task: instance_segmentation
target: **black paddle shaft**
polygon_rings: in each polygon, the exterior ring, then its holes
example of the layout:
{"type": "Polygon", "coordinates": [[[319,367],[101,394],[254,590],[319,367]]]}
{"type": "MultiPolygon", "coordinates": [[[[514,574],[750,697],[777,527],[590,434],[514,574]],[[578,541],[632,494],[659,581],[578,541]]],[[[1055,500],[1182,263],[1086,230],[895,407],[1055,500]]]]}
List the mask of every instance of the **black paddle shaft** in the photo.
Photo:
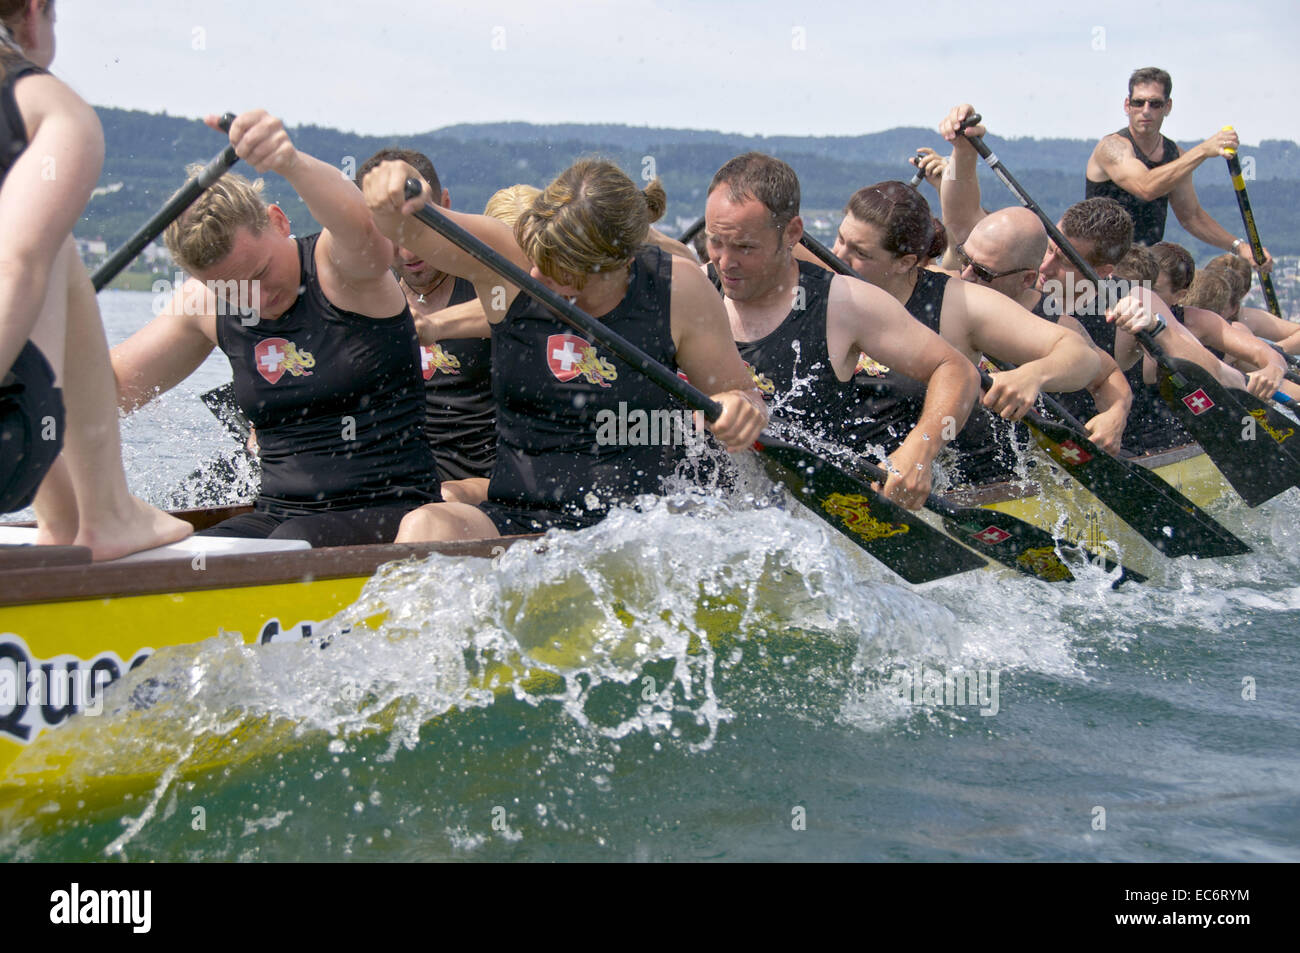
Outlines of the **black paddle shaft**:
{"type": "MultiPolygon", "coordinates": [[[[222,151],[211,159],[195,178],[188,181],[166,204],[103,263],[92,275],[92,283],[96,292],[100,291],[120,273],[139,253],[177,218],[205,191],[237,162],[238,158],[232,145],[227,145],[222,151]]],[[[228,131],[235,118],[233,112],[221,116],[219,124],[224,131],[228,131]]]]}

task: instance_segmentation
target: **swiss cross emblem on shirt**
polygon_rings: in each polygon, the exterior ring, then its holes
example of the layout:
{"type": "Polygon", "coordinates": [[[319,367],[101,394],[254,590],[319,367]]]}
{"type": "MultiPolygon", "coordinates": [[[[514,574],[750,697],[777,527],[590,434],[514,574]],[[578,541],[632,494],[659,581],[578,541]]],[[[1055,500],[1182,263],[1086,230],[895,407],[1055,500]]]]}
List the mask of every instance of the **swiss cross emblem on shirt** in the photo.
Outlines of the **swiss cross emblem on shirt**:
{"type": "Polygon", "coordinates": [[[596,384],[602,387],[610,387],[609,382],[617,379],[617,371],[607,359],[600,357],[596,349],[589,341],[572,334],[549,335],[545,344],[547,366],[558,381],[567,382],[580,376],[589,383],[596,384]]]}
{"type": "Polygon", "coordinates": [[[313,354],[306,351],[300,351],[294,343],[282,338],[267,338],[258,343],[254,350],[254,363],[259,374],[271,384],[276,384],[286,372],[294,377],[311,376],[315,361],[313,354]]]}
{"type": "Polygon", "coordinates": [[[1072,464],[1080,464],[1085,463],[1092,459],[1092,455],[1071,440],[1067,440],[1059,444],[1059,454],[1062,459],[1072,464]]]}
{"type": "Polygon", "coordinates": [[[995,526],[990,525],[978,533],[973,534],[973,538],[981,542],[992,545],[999,544],[1010,538],[1010,534],[995,526]]]}
{"type": "Polygon", "coordinates": [[[256,368],[263,378],[272,384],[276,384],[285,372],[285,361],[287,354],[288,340],[280,338],[269,338],[257,343],[254,353],[256,368]]]}
{"type": "Polygon", "coordinates": [[[1196,391],[1182,398],[1183,403],[1193,412],[1193,414],[1198,416],[1215,406],[1215,402],[1209,398],[1203,389],[1197,389],[1196,391]]]}

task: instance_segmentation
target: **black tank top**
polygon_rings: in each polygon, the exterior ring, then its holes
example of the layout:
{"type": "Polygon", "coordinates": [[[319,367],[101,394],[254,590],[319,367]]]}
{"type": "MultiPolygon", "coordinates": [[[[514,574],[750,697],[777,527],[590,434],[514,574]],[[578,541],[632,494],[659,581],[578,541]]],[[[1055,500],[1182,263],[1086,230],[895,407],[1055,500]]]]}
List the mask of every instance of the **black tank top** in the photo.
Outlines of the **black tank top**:
{"type": "Polygon", "coordinates": [[[293,307],[280,318],[246,325],[237,313],[217,316],[218,343],[231,362],[236,402],[256,428],[263,479],[258,508],[273,515],[294,516],[387,503],[436,501],[440,498],[433,456],[422,434],[423,390],[413,318],[408,307],[392,318],[374,319],[336,308],[324,295],[317,277],[314,253],[318,235],[297,239],[302,289],[293,307]]]}
{"type": "MultiPolygon", "coordinates": [[[[1163,238],[1167,218],[1168,194],[1150,201],[1144,201],[1128,192],[1112,181],[1096,182],[1085,178],[1085,198],[1100,197],[1114,198],[1129,212],[1134,224],[1134,243],[1149,246],[1160,242],[1163,238]]],[[[1161,137],[1163,145],[1162,159],[1158,162],[1149,159],[1135,143],[1127,126],[1116,133],[1129,142],[1135,156],[1149,169],[1154,169],[1174,161],[1180,154],[1176,143],[1166,137],[1161,137]]]]}
{"type": "MultiPolygon", "coordinates": [[[[492,380],[497,409],[497,455],[489,487],[489,500],[511,506],[597,514],[638,494],[658,494],[676,456],[671,418],[689,423],[689,414],[680,417],[681,406],[653,383],[609,352],[564,325],[536,300],[521,291],[502,321],[492,326],[492,380]]],[[[671,333],[671,256],[652,246],[643,246],[632,261],[628,289],[618,306],[599,320],[664,365],[676,369],[676,352],[671,333]]]]}
{"type": "Polygon", "coordinates": [[[764,399],[770,403],[773,416],[833,442],[842,444],[852,439],[852,421],[858,416],[856,391],[852,379],[843,382],[837,377],[830,358],[826,334],[828,300],[835,274],[801,259],[798,263],[799,287],[794,306],[772,332],[759,340],[735,343],[764,399]]]}
{"type": "MultiPolygon", "coordinates": [[[[431,346],[421,346],[421,369],[425,384],[426,411],[424,433],[436,459],[441,480],[490,477],[496,451],[496,406],[492,394],[491,371],[491,342],[489,338],[442,339],[431,346]]],[[[473,283],[457,276],[447,307],[473,300],[476,296],[473,283]]]]}
{"type": "Polygon", "coordinates": [[[13,164],[29,144],[25,124],[17,103],[14,88],[17,81],[22,77],[33,74],[45,74],[45,70],[23,58],[11,53],[0,53],[0,67],[3,71],[3,79],[0,83],[0,183],[4,180],[13,164]]]}

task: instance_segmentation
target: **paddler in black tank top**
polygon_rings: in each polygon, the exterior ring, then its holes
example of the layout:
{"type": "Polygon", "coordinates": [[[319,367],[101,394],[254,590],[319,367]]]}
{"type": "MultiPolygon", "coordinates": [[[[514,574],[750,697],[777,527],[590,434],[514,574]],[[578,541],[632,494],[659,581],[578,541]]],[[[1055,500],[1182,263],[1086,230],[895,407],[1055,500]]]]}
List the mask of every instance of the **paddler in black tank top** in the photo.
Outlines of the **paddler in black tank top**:
{"type": "Polygon", "coordinates": [[[104,153],[103,132],[92,108],[47,70],[54,56],[54,0],[0,0],[0,514],[34,504],[38,522],[37,543],[88,546],[94,559],[110,559],[184,538],[193,528],[130,495],[124,473],[108,351],[94,291],[70,236],[100,175],[104,153]]]}
{"type": "MultiPolygon", "coordinates": [[[[1131,74],[1123,107],[1128,119],[1127,127],[1100,140],[1086,164],[1085,197],[1106,197],[1118,200],[1133,219],[1136,243],[1147,245],[1158,243],[1164,236],[1167,207],[1172,207],[1180,224],[1201,241],[1238,254],[1255,265],[1249,244],[1224,229],[1201,207],[1194,186],[1192,172],[1206,160],[1227,155],[1226,150],[1239,148],[1238,136],[1233,130],[1222,130],[1186,153],[1160,132],[1164,121],[1172,109],[1172,80],[1165,70],[1144,67],[1131,74]]],[[[1266,272],[1273,262],[1265,249],[1266,272]]]]}
{"type": "Polygon", "coordinates": [[[422,437],[424,401],[414,323],[392,272],[393,245],[377,230],[359,191],[333,167],[296,150],[279,120],[259,110],[238,116],[229,135],[237,153],[259,171],[275,170],[292,185],[325,231],[294,241],[284,212],[263,202],[248,180],[228,172],[167,229],[166,240],[175,260],[192,275],[148,325],[112,351],[123,407],[133,409],[193,372],[217,344],[231,361],[237,403],[257,428],[264,483],[253,512],[224,522],[206,532],[217,535],[304,539],[316,546],[391,542],[406,511],[440,496],[433,455],[422,437]],[[255,307],[241,312],[237,298],[255,307]]]}
{"type": "MultiPolygon", "coordinates": [[[[491,333],[471,282],[443,272],[398,245],[393,266],[415,320],[420,342],[421,373],[424,381],[426,410],[424,433],[437,461],[443,500],[476,503],[484,501],[496,451],[495,401],[491,389],[491,333]]],[[[418,151],[403,149],[384,149],[368,158],[357,171],[358,188],[365,175],[383,161],[399,160],[411,164],[430,185],[438,206],[451,208],[450,191],[443,187],[431,159],[418,151]]]]}
{"type": "MultiPolygon", "coordinates": [[[[920,267],[923,261],[940,257],[948,244],[941,224],[935,220],[925,199],[914,189],[896,180],[859,189],[850,199],[835,244],[835,252],[867,280],[901,302],[915,319],[939,334],[974,364],[984,356],[1016,365],[1014,371],[992,373],[993,384],[981,399],[985,409],[1007,421],[1020,420],[1044,390],[1070,390],[1086,386],[1097,374],[1101,365],[1090,347],[1078,334],[1035,317],[1014,301],[990,289],[920,267]]],[[[988,414],[974,414],[954,443],[956,483],[989,483],[1013,478],[1014,454],[1009,442],[1010,425],[997,425],[988,414]]],[[[889,387],[892,371],[888,371],[874,382],[889,387]]]]}
{"type": "MultiPolygon", "coordinates": [[[[538,531],[551,527],[580,528],[601,519],[610,506],[658,490],[673,448],[632,440],[632,426],[621,446],[602,425],[612,415],[676,408],[665,394],[603,348],[578,336],[532,299],[409,215],[432,199],[427,183],[419,199],[406,199],[405,182],[417,172],[406,163],[388,161],[368,174],[362,186],[378,226],[390,239],[441,270],[472,280],[492,324],[494,392],[498,411],[498,454],[486,502],[477,506],[449,502],[422,507],[404,520],[399,540],[479,538],[538,531]]],[[[671,367],[680,368],[696,386],[722,404],[723,413],[710,429],[729,450],[747,449],[767,421],[765,412],[727,330],[724,311],[707,279],[687,260],[642,247],[652,217],[647,197],[654,197],[659,215],[665,198],[657,180],[643,193],[611,163],[586,159],[565,170],[533,203],[512,229],[496,219],[447,211],[443,213],[543,283],[671,367]]]]}
{"type": "Polygon", "coordinates": [[[750,152],[729,161],[713,176],[706,207],[709,258],[721,282],[732,335],[754,357],[752,371],[782,416],[796,425],[834,437],[844,426],[855,396],[853,375],[863,351],[929,386],[918,421],[890,456],[885,494],[913,510],[923,505],[932,484],[931,464],[949,437],[963,426],[979,388],[975,368],[935,333],[912,319],[902,305],[883,291],[857,279],[820,272],[797,261],[792,252],[802,235],[799,182],[792,168],[778,158],[750,152]]]}

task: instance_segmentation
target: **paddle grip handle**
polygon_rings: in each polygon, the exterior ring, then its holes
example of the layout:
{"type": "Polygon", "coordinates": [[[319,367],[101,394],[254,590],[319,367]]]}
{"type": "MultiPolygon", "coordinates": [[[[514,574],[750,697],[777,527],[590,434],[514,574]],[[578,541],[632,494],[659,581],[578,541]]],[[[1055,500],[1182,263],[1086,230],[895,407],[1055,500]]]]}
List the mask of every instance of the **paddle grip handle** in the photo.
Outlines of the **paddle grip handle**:
{"type": "MultiPolygon", "coordinates": [[[[545,306],[563,323],[602,344],[619,358],[691,408],[702,412],[710,422],[716,421],[724,410],[721,405],[656,361],[635,345],[543,285],[495,250],[439,212],[434,205],[427,204],[413,214],[418,220],[545,306]]],[[[418,179],[408,178],[405,184],[406,198],[417,198],[423,190],[418,179]]]]}
{"type": "Polygon", "coordinates": [[[925,153],[918,150],[914,158],[917,163],[917,168],[909,183],[912,188],[919,188],[920,183],[924,180],[924,174],[920,167],[920,161],[925,157],[925,153]]]}

